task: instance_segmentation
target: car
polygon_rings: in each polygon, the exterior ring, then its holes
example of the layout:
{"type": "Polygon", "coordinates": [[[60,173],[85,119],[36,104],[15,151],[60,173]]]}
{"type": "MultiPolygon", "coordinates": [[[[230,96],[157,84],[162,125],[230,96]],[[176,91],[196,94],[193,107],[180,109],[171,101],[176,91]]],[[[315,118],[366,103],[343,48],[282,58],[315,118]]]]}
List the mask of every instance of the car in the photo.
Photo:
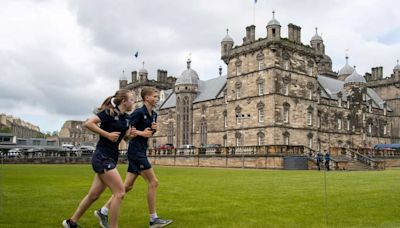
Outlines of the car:
{"type": "Polygon", "coordinates": [[[158,149],[162,149],[160,150],[167,149],[174,149],[176,148],[172,145],[174,144],[161,144],[161,145],[156,148],[158,149]]]}
{"type": "Polygon", "coordinates": [[[95,149],[96,148],[92,146],[88,146],[85,145],[81,146],[77,149],[79,150],[86,151],[94,151],[95,149]]]}
{"type": "Polygon", "coordinates": [[[182,145],[178,148],[185,149],[191,149],[196,148],[194,145],[190,144],[186,144],[182,145]]]}

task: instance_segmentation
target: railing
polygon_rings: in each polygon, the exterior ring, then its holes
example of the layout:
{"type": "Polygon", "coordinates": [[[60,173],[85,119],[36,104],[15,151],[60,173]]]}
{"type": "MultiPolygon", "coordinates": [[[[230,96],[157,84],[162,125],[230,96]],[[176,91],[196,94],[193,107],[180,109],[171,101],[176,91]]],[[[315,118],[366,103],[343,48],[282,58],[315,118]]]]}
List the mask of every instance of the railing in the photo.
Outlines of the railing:
{"type": "Polygon", "coordinates": [[[275,155],[283,156],[292,155],[307,155],[311,151],[312,153],[316,152],[310,148],[306,147],[302,145],[263,145],[259,146],[242,146],[220,147],[189,148],[163,149],[148,149],[148,155],[153,156],[169,156],[173,155],[186,156],[200,155],[209,156],[222,155],[237,156],[250,155],[248,156],[275,155]]]}
{"type": "Polygon", "coordinates": [[[371,148],[358,148],[357,151],[361,154],[371,157],[386,158],[400,158],[400,152],[399,150],[387,149],[378,150],[371,148]]]}
{"type": "Polygon", "coordinates": [[[383,160],[377,159],[372,158],[358,152],[354,150],[350,149],[346,149],[347,154],[351,156],[351,158],[352,158],[364,164],[368,165],[368,167],[375,169],[385,169],[385,163],[383,160]]]}

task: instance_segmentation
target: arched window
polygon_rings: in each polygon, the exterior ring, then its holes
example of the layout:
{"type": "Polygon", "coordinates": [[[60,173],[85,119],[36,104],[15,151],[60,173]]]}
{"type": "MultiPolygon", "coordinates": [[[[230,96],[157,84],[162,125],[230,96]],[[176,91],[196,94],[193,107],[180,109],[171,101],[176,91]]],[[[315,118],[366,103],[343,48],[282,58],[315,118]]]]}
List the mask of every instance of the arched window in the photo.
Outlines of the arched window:
{"type": "Polygon", "coordinates": [[[207,143],[207,124],[205,118],[202,118],[200,126],[200,141],[201,145],[206,145],[207,143]]]}
{"type": "Polygon", "coordinates": [[[224,128],[227,128],[227,110],[224,110],[223,114],[224,120],[224,128]]]}
{"type": "Polygon", "coordinates": [[[189,139],[189,133],[190,135],[189,129],[190,125],[189,112],[189,99],[186,95],[183,100],[183,112],[182,116],[183,120],[183,127],[182,125],[183,131],[182,144],[190,144],[189,139]]]}
{"type": "Polygon", "coordinates": [[[290,106],[290,104],[286,103],[285,103],[283,105],[283,122],[285,123],[289,123],[290,106]]]}
{"type": "Polygon", "coordinates": [[[167,140],[169,144],[173,144],[173,138],[174,130],[174,126],[173,122],[169,122],[168,124],[167,135],[167,140]]]}
{"type": "Polygon", "coordinates": [[[258,132],[257,135],[258,140],[257,141],[257,145],[264,145],[265,143],[265,134],[262,132],[258,132]]]}
{"type": "Polygon", "coordinates": [[[263,123],[264,121],[264,104],[263,102],[259,102],[257,105],[258,113],[258,121],[259,123],[263,123]]]}
{"type": "Polygon", "coordinates": [[[310,133],[307,135],[308,141],[308,146],[309,148],[313,148],[313,135],[314,134],[310,133]]]}
{"type": "Polygon", "coordinates": [[[235,136],[236,140],[236,146],[241,146],[242,142],[241,138],[242,140],[242,134],[240,132],[236,132],[235,136]]]}
{"type": "Polygon", "coordinates": [[[286,131],[283,133],[283,144],[285,145],[289,145],[290,141],[289,142],[290,138],[290,133],[286,131]]]}
{"type": "Polygon", "coordinates": [[[314,107],[310,106],[307,108],[307,124],[308,126],[312,126],[313,124],[313,108],[314,107]]]}

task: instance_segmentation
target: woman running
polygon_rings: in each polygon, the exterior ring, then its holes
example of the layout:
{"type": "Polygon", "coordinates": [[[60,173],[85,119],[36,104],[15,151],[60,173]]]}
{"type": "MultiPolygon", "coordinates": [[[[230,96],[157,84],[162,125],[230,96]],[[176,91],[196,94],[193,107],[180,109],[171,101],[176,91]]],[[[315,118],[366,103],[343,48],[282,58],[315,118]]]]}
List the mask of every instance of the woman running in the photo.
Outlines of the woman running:
{"type": "Polygon", "coordinates": [[[92,167],[95,172],[94,180],[87,195],[83,199],[74,213],[70,218],[62,222],[63,228],[73,228],[78,227],[77,223],[80,218],[95,200],[102,194],[106,187],[109,187],[113,195],[112,201],[110,204],[110,227],[114,228],[118,227],[118,218],[120,205],[125,193],[124,186],[120,175],[116,168],[119,153],[118,148],[119,144],[125,135],[130,135],[129,124],[126,113],[132,111],[134,102],[132,92],[128,90],[122,89],[116,92],[114,96],[108,97],[98,109],[97,115],[88,119],[84,125],[93,132],[97,133],[100,137],[96,147],[96,150],[92,157],[92,167]]]}

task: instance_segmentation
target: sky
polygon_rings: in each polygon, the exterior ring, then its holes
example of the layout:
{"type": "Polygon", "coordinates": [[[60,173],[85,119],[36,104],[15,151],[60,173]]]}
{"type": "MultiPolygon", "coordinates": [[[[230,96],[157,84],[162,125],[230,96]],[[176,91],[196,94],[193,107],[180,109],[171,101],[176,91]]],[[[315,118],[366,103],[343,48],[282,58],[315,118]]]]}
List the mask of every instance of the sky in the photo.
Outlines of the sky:
{"type": "Polygon", "coordinates": [[[192,62],[191,67],[198,72],[201,81],[218,77],[218,67],[223,66],[223,74],[226,74],[226,66],[220,59],[220,42],[225,37],[227,28],[236,45],[241,45],[245,32],[245,26],[256,24],[256,39],[266,36],[266,25],[272,18],[272,11],[276,11],[275,16],[282,26],[282,37],[287,37],[287,24],[292,23],[301,26],[301,41],[308,45],[317,28],[324,41],[326,52],[332,59],[334,71],[338,71],[345,63],[345,56],[348,52],[350,65],[355,65],[359,74],[370,72],[372,67],[383,66],[384,76],[390,75],[400,56],[400,2],[396,0],[354,0],[350,1],[336,0],[258,0],[256,4],[254,0],[75,0],[0,0],[0,112],[17,117],[39,126],[42,132],[59,131],[66,120],[84,120],[92,115],[94,108],[99,106],[106,97],[114,94],[118,87],[118,80],[124,76],[131,80],[130,72],[145,67],[149,73],[149,78],[155,78],[157,69],[167,70],[169,75],[179,77],[186,67],[186,60],[190,55],[192,62]],[[138,57],[133,56],[138,51],[138,57]]]}

